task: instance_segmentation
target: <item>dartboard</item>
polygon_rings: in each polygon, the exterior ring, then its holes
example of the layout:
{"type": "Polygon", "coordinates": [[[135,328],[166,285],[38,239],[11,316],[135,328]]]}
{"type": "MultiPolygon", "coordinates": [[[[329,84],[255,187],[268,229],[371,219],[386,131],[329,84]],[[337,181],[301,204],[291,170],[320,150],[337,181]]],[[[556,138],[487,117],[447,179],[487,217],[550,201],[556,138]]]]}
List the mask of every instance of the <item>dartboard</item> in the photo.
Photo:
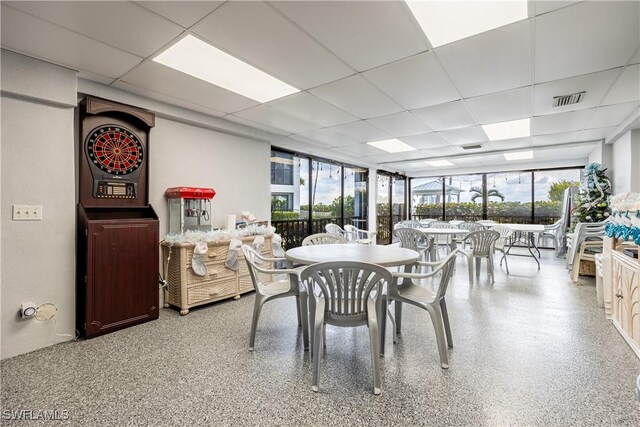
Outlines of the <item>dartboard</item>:
{"type": "Polygon", "coordinates": [[[89,161],[102,170],[113,175],[124,175],[129,174],[135,171],[142,165],[144,158],[144,153],[142,144],[139,138],[130,130],[122,126],[116,125],[103,125],[92,130],[87,137],[86,142],[86,149],[89,161]]]}

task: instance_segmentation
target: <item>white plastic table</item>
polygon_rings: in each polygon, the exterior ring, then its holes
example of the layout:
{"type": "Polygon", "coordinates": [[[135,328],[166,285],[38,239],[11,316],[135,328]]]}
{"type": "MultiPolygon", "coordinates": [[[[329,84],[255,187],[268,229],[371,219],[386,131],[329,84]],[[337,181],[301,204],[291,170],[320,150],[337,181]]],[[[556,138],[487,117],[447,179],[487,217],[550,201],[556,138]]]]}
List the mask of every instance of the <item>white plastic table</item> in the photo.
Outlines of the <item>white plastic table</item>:
{"type": "Polygon", "coordinates": [[[327,244],[323,245],[313,245],[303,246],[287,250],[285,256],[288,261],[294,263],[308,265],[323,262],[349,261],[373,263],[385,267],[402,266],[412,264],[418,261],[420,256],[417,252],[410,249],[394,246],[347,244],[327,244]]]}
{"type": "MultiPolygon", "coordinates": [[[[491,224],[490,227],[499,226],[507,227],[511,229],[520,236],[524,235],[526,246],[530,255],[536,262],[539,270],[540,270],[540,263],[538,258],[533,251],[532,248],[538,252],[538,257],[540,254],[535,242],[535,233],[539,233],[544,231],[544,225],[540,224],[525,224],[503,223],[499,223],[497,224],[491,224]]],[[[526,254],[511,254],[510,252],[516,242],[520,240],[520,238],[511,241],[509,247],[505,253],[516,256],[530,256],[526,254]]]]}

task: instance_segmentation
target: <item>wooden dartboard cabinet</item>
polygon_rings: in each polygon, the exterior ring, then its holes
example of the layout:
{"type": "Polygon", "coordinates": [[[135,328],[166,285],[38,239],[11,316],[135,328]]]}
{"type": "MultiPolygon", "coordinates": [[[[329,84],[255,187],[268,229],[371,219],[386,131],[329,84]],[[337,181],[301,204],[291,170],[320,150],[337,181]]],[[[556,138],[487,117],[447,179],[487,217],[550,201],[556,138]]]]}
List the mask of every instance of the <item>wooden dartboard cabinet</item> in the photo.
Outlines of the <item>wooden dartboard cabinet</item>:
{"type": "Polygon", "coordinates": [[[78,106],[78,145],[79,173],[77,221],[77,280],[76,317],[77,329],[83,337],[90,338],[158,318],[159,309],[158,272],[159,221],[148,199],[149,155],[149,133],[155,122],[155,115],[145,110],[94,97],[85,97],[78,106]]]}

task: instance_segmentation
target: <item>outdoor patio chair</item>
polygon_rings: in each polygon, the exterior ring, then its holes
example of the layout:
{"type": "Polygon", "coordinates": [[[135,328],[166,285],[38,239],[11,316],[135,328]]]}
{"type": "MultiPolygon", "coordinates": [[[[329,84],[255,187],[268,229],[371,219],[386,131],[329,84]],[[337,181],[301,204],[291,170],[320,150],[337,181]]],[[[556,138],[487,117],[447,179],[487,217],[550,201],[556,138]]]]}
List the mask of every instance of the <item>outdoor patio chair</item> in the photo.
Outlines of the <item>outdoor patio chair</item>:
{"type": "Polygon", "coordinates": [[[327,244],[331,244],[346,243],[349,241],[344,237],[336,234],[326,233],[318,233],[310,235],[303,239],[302,246],[310,245],[327,244]]]}
{"type": "Polygon", "coordinates": [[[380,369],[380,346],[379,321],[384,321],[386,305],[386,299],[382,294],[384,284],[392,284],[392,274],[385,268],[374,264],[355,262],[325,262],[311,265],[302,271],[301,278],[306,284],[308,288],[310,312],[310,322],[312,326],[312,391],[319,392],[319,377],[320,349],[326,324],[342,327],[354,327],[366,325],[369,330],[370,347],[373,372],[374,394],[381,394],[380,369]]]}
{"type": "Polygon", "coordinates": [[[492,284],[494,283],[494,275],[493,260],[494,246],[496,242],[500,237],[500,233],[493,230],[481,230],[477,231],[474,231],[468,234],[464,239],[471,242],[471,249],[463,251],[467,259],[470,285],[474,283],[473,274],[473,261],[475,258],[476,270],[476,276],[479,277],[480,273],[480,263],[482,258],[487,258],[487,272],[492,284]]]}
{"type": "MultiPolygon", "coordinates": [[[[388,288],[388,304],[395,300],[395,320],[389,309],[389,316],[391,320],[393,329],[393,343],[397,342],[397,334],[401,333],[402,313],[402,303],[410,304],[427,311],[430,316],[435,332],[441,366],[444,370],[449,368],[447,347],[453,347],[451,329],[445,299],[445,295],[454,270],[457,252],[450,253],[442,262],[420,262],[415,267],[432,267],[433,271],[425,274],[402,272],[393,273],[394,280],[388,288]],[[435,291],[429,289],[413,282],[428,279],[435,277],[438,273],[442,273],[439,280],[439,284],[435,291]],[[398,279],[402,279],[402,283],[398,285],[398,279]]],[[[384,355],[384,330],[387,322],[383,322],[383,332],[381,346],[382,352],[384,355]]]]}
{"type": "Polygon", "coordinates": [[[255,291],[255,297],[249,341],[249,352],[254,350],[256,331],[261,310],[264,304],[271,300],[287,297],[295,297],[298,320],[298,326],[302,328],[304,345],[305,349],[309,347],[307,297],[307,290],[299,281],[299,270],[293,269],[280,269],[264,268],[269,263],[285,263],[285,258],[272,258],[264,257],[249,245],[242,245],[242,249],[244,256],[255,291]],[[255,262],[260,260],[260,266],[255,262]]]}

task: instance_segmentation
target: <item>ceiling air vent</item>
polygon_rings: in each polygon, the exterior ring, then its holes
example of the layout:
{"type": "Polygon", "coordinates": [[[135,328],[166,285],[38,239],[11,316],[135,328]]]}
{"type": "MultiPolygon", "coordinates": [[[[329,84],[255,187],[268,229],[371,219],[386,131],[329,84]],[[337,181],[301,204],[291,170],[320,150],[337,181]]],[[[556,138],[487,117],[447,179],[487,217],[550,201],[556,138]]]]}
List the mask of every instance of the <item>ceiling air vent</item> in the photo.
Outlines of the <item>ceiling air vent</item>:
{"type": "Polygon", "coordinates": [[[582,92],[561,96],[557,96],[553,97],[553,107],[559,107],[578,103],[582,101],[586,92],[582,90],[582,92]]]}
{"type": "Polygon", "coordinates": [[[480,144],[466,144],[468,145],[463,145],[460,147],[464,150],[467,150],[478,149],[482,148],[482,145],[480,144]]]}

